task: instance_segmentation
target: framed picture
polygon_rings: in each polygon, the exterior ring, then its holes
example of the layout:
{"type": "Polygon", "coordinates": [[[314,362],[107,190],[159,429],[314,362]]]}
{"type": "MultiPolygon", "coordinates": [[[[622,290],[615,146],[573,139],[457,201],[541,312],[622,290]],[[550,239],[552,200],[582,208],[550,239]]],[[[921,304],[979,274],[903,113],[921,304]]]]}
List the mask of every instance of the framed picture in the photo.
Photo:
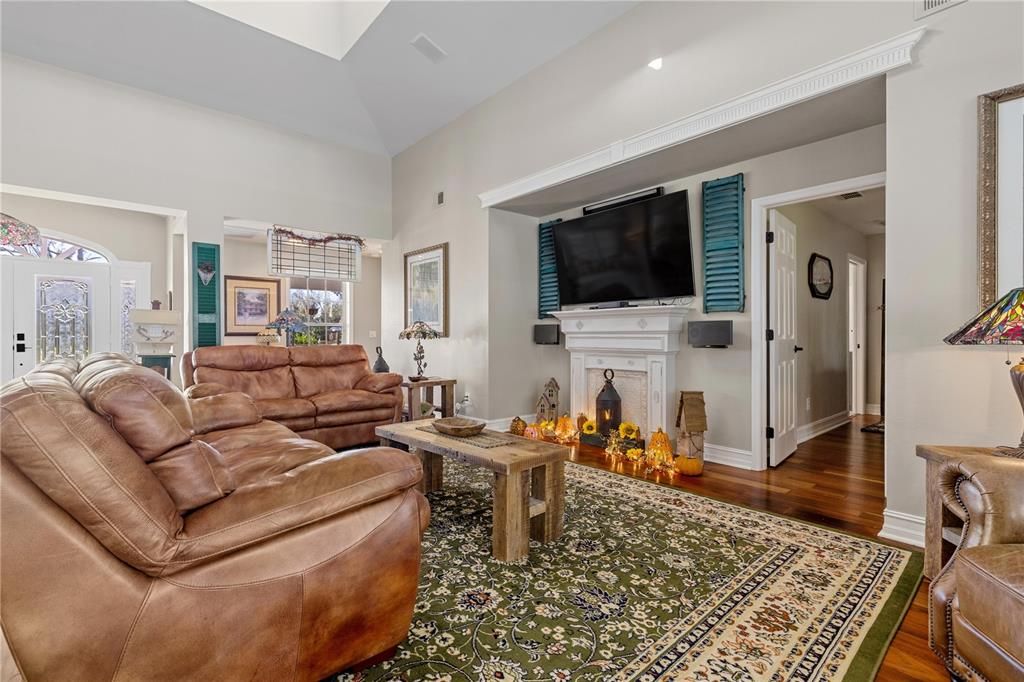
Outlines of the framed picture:
{"type": "Polygon", "coordinates": [[[280,279],[225,276],[225,335],[230,336],[256,335],[275,319],[280,312],[280,279]]]}
{"type": "Polygon", "coordinates": [[[813,252],[808,262],[808,283],[812,297],[827,300],[832,296],[834,275],[832,263],[829,258],[813,252]]]}
{"type": "Polygon", "coordinates": [[[407,329],[413,322],[422,321],[445,337],[449,336],[448,313],[448,242],[404,254],[405,325],[407,329]]]}
{"type": "Polygon", "coordinates": [[[979,153],[978,168],[978,276],[980,307],[985,308],[1010,290],[1024,285],[1024,82],[1004,89],[984,94],[978,98],[979,153]]]}

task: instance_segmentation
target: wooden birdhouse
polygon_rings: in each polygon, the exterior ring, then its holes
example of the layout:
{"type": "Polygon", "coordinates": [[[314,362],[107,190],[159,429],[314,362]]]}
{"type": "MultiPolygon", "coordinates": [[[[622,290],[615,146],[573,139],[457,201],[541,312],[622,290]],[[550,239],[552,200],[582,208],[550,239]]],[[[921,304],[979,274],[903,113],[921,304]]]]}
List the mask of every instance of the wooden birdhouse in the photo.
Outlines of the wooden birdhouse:
{"type": "Polygon", "coordinates": [[[557,419],[558,414],[558,409],[559,385],[555,379],[551,377],[545,385],[543,390],[537,401],[536,410],[538,423],[540,422],[557,419]]]}

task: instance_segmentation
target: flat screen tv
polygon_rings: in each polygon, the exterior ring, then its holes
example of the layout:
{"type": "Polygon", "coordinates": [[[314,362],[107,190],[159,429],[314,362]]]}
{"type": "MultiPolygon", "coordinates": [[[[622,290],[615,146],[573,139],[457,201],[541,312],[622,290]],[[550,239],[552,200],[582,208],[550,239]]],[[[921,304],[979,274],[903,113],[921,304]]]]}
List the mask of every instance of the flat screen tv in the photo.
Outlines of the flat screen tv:
{"type": "Polygon", "coordinates": [[[694,286],[687,191],[684,190],[588,215],[554,225],[554,235],[560,303],[566,305],[674,298],[694,295],[694,286]]]}

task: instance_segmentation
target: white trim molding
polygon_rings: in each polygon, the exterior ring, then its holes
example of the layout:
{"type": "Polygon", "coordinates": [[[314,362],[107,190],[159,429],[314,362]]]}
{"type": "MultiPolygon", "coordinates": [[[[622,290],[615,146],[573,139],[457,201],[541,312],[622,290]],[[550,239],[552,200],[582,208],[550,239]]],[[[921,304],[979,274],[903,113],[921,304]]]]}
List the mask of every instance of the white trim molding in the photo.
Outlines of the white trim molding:
{"type": "Polygon", "coordinates": [[[834,429],[849,423],[851,420],[849,412],[845,410],[832,415],[798,427],[797,430],[797,439],[798,443],[802,443],[834,429]]]}
{"type": "Polygon", "coordinates": [[[705,443],[704,448],[704,457],[706,462],[711,462],[748,470],[752,470],[757,469],[753,464],[751,451],[724,446],[705,443]]]}
{"type": "Polygon", "coordinates": [[[870,415],[874,415],[881,416],[881,411],[880,404],[876,403],[866,403],[865,408],[865,414],[870,415]]]}
{"type": "Polygon", "coordinates": [[[478,195],[482,207],[486,208],[600,171],[630,160],[659,151],[780,110],[793,105],[880,75],[913,63],[913,48],[928,29],[922,26],[690,115],[625,139],[615,141],[599,149],[516,180],[478,195]]]}
{"type": "Polygon", "coordinates": [[[922,548],[925,546],[925,521],[924,517],[886,509],[883,513],[884,519],[883,529],[878,533],[878,537],[922,548]]]}
{"type": "MultiPolygon", "coordinates": [[[[751,338],[764,340],[767,327],[766,317],[767,305],[765,286],[765,273],[768,268],[765,235],[769,210],[784,205],[828,197],[852,191],[860,191],[885,186],[886,173],[880,173],[857,177],[753,199],[750,206],[750,238],[749,242],[750,276],[747,292],[747,305],[751,315],[751,338]]],[[[766,372],[766,342],[753,342],[751,346],[751,426],[752,460],[755,469],[762,470],[768,467],[765,426],[770,424],[765,395],[766,372]]]]}

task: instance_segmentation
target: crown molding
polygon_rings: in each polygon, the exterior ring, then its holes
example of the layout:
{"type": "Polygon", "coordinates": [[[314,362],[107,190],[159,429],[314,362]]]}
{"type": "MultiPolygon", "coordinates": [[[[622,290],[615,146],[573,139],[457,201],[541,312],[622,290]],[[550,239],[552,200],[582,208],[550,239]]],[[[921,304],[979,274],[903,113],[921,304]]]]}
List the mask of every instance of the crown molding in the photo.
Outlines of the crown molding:
{"type": "Polygon", "coordinates": [[[622,140],[618,140],[590,153],[553,166],[478,195],[482,208],[488,208],[616,165],[753,119],[847,86],[884,74],[913,62],[913,49],[928,29],[925,25],[889,39],[672,122],[622,140]]]}

